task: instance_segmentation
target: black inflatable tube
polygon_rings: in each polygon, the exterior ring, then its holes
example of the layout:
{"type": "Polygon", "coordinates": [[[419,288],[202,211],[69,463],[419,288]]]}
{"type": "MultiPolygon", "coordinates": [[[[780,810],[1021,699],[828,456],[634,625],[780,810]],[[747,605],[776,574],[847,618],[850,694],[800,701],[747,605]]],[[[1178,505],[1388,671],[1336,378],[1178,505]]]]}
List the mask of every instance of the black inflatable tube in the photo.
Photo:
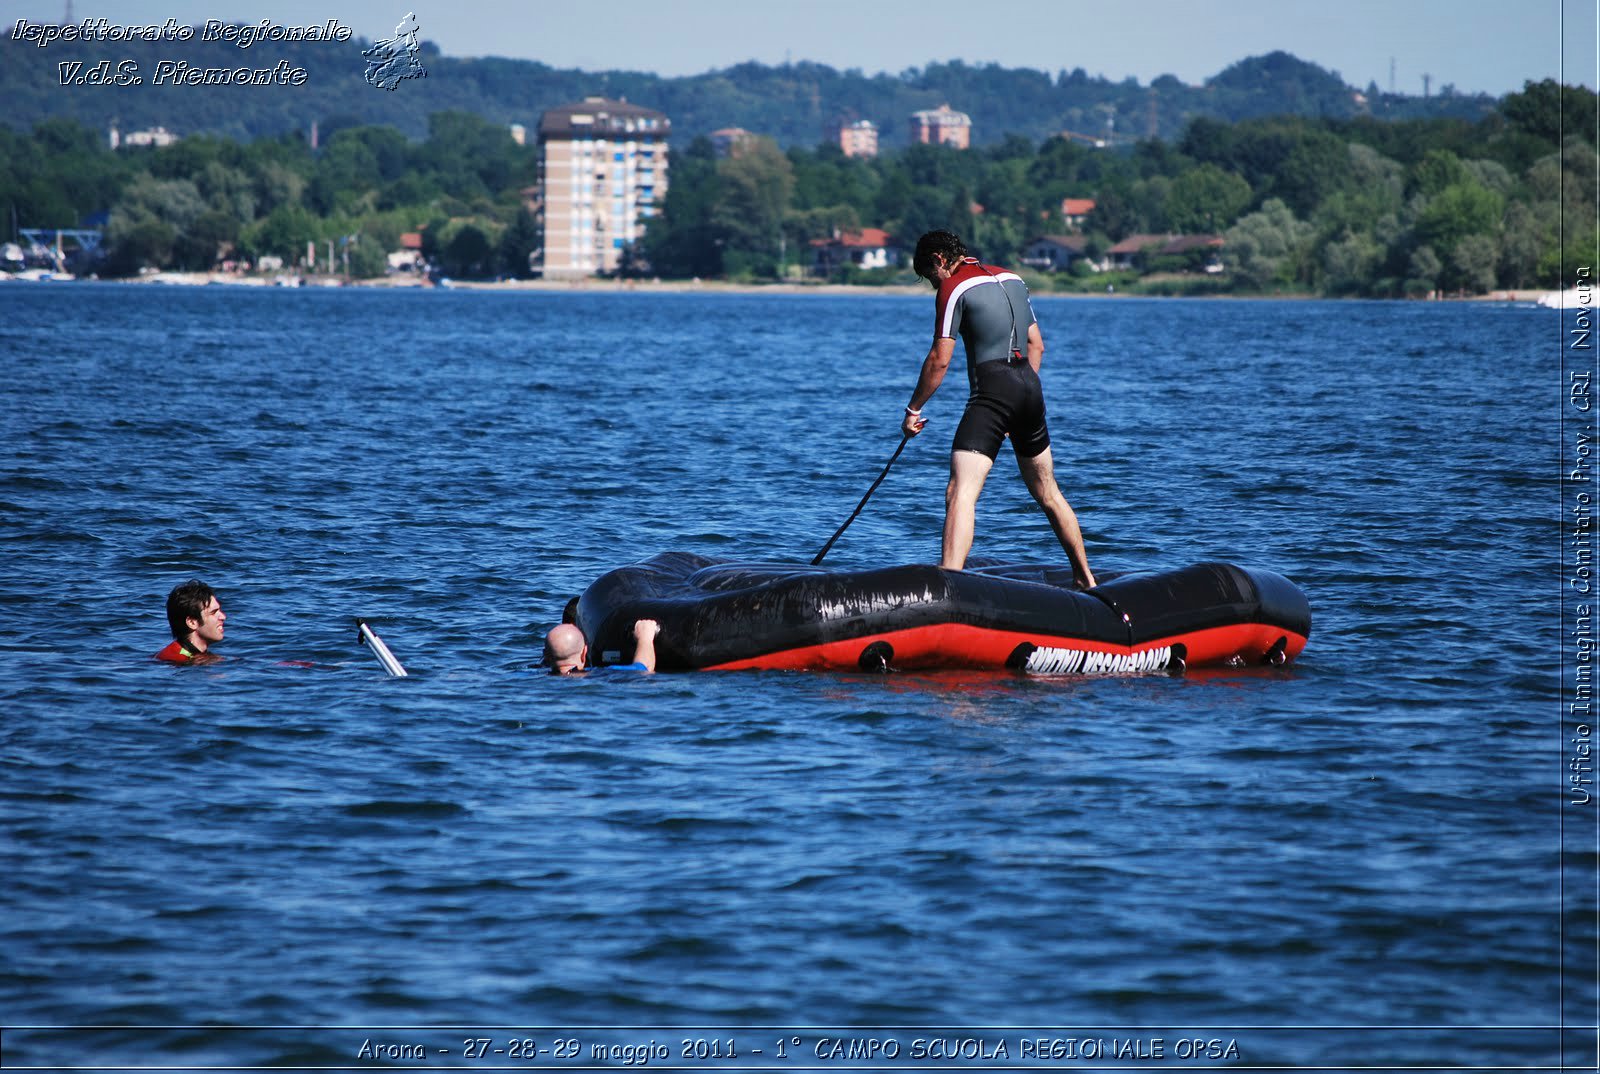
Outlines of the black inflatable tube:
{"type": "Polygon", "coordinates": [[[1170,571],[1112,576],[1091,592],[1075,590],[1068,568],[1031,565],[978,564],[960,573],[922,564],[849,571],[799,565],[717,561],[686,552],[667,552],[608,573],[589,586],[578,602],[577,619],[597,664],[631,661],[631,625],[640,618],[655,618],[663,626],[655,646],[662,671],[735,667],[866,667],[875,657],[865,649],[881,642],[879,653],[917,654],[918,666],[1004,667],[1018,646],[1080,646],[1094,651],[1131,652],[1152,645],[1177,646],[1179,655],[1193,651],[1216,663],[1242,657],[1275,663],[1295,657],[1310,635],[1310,608],[1301,590],[1276,573],[1210,562],[1170,571]]]}

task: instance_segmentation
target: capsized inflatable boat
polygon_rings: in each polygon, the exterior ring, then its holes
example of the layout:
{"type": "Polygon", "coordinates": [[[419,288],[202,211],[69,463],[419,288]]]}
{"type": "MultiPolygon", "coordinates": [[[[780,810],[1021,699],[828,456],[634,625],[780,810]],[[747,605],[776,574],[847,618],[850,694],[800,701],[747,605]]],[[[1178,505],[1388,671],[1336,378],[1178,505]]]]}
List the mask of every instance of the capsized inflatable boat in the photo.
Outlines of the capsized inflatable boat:
{"type": "Polygon", "coordinates": [[[917,564],[865,570],[839,570],[801,565],[718,561],[683,552],[669,552],[604,574],[583,592],[576,621],[590,642],[591,658],[604,665],[632,661],[632,626],[639,618],[656,618],[663,628],[655,643],[660,670],[803,669],[857,670],[1006,669],[1065,674],[1121,674],[1213,666],[1282,665],[1300,654],[1311,631],[1308,600],[1292,582],[1272,572],[1210,562],[1170,571],[1109,576],[1092,591],[1076,590],[1068,567],[972,564],[964,572],[917,564]]]}

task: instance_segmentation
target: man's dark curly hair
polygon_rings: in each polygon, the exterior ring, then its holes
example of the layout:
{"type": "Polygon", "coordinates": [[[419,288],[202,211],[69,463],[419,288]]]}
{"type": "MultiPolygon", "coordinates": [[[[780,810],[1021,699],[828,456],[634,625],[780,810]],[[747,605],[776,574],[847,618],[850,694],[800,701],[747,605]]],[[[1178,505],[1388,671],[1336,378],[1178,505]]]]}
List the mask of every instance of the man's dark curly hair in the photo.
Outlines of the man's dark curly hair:
{"type": "Polygon", "coordinates": [[[967,255],[967,250],[962,240],[952,232],[944,230],[935,230],[923,234],[918,241],[913,258],[913,268],[917,275],[936,283],[932,276],[936,267],[935,254],[948,261],[958,261],[967,255]]]}
{"type": "Polygon", "coordinates": [[[166,605],[166,613],[173,638],[182,642],[189,632],[187,620],[191,618],[199,620],[204,609],[215,595],[214,591],[206,584],[198,580],[191,580],[175,587],[169,594],[166,605]]]}

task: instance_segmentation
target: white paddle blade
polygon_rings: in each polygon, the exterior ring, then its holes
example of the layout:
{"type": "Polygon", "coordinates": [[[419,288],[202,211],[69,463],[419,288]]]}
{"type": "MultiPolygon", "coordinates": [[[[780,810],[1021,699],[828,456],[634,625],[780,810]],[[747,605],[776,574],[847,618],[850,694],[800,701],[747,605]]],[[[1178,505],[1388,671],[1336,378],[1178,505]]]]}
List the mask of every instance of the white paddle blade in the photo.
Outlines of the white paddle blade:
{"type": "Polygon", "coordinates": [[[365,621],[358,621],[361,640],[371,649],[389,675],[393,677],[405,677],[409,674],[395,657],[381,638],[376,635],[365,621]]]}

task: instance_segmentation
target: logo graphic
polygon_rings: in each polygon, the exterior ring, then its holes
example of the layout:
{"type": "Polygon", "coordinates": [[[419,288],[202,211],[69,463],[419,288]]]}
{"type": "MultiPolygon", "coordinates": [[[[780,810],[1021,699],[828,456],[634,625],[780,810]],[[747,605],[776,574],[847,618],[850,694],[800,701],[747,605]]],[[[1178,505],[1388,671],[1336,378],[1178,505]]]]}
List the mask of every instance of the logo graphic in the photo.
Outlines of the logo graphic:
{"type": "Polygon", "coordinates": [[[1169,665],[1172,653],[1170,645],[1128,654],[1063,648],[1039,647],[1029,654],[1025,664],[1025,670],[1038,674],[1124,674],[1165,670],[1169,665]]]}
{"type": "Polygon", "coordinates": [[[362,53],[367,59],[366,81],[374,87],[393,91],[403,79],[426,77],[427,72],[418,59],[420,48],[417,38],[419,27],[414,13],[408,12],[395,29],[395,37],[378,41],[362,53]]]}

